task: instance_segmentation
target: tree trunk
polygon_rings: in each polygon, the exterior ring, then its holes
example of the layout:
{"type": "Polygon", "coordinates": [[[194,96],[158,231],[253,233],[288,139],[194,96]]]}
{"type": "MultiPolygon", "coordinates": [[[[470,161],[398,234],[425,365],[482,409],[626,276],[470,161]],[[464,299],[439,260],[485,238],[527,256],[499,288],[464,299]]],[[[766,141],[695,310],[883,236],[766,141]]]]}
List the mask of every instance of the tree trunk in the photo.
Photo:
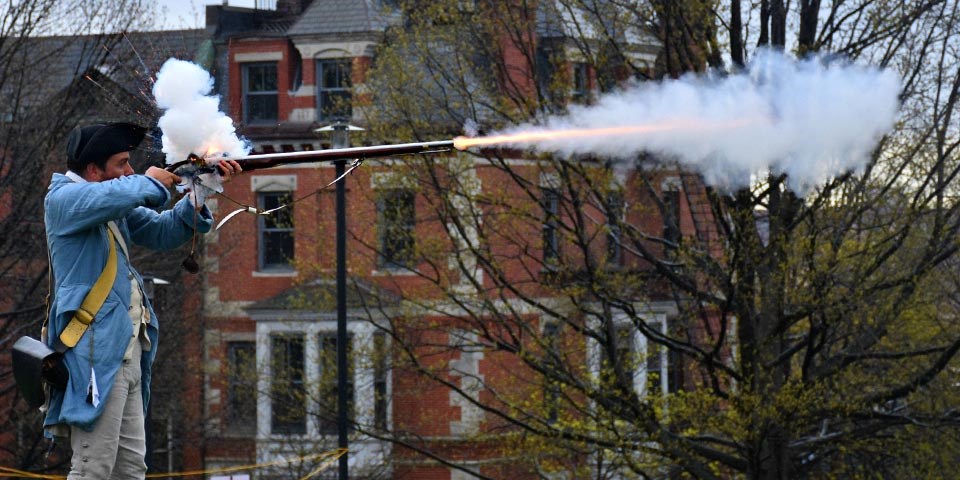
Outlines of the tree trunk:
{"type": "Polygon", "coordinates": [[[742,34],[742,21],[741,4],[740,0],[731,0],[731,17],[729,30],[730,42],[730,50],[732,62],[736,67],[741,68],[745,67],[744,48],[742,34]]]}
{"type": "Polygon", "coordinates": [[[783,0],[771,0],[770,19],[771,43],[775,48],[783,49],[785,45],[786,33],[786,24],[787,12],[783,0]]]}
{"type": "Polygon", "coordinates": [[[800,21],[798,39],[799,49],[799,53],[803,55],[817,50],[816,37],[820,4],[820,0],[801,0],[800,5],[800,21]]]}

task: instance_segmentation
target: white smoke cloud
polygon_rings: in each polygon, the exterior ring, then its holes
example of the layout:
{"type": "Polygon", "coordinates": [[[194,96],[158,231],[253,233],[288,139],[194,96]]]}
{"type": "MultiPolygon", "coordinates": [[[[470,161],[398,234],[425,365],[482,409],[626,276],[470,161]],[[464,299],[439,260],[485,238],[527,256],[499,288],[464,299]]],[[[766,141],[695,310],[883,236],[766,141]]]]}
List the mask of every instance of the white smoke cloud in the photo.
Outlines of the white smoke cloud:
{"type": "Polygon", "coordinates": [[[251,149],[249,144],[237,137],[232,120],[219,110],[219,98],[209,95],[213,87],[213,80],[207,72],[196,64],[172,58],[164,63],[159,72],[153,90],[158,106],[165,111],[158,124],[163,133],[162,140],[162,150],[166,155],[167,165],[186,159],[192,153],[203,156],[242,156],[248,154],[251,149]]]}
{"type": "Polygon", "coordinates": [[[646,126],[657,127],[649,131],[610,135],[557,138],[512,143],[516,146],[569,155],[592,154],[629,160],[644,152],[666,155],[701,171],[710,183],[718,186],[735,187],[747,185],[752,173],[770,170],[786,173],[793,188],[803,190],[849,170],[861,170],[878,139],[893,126],[898,111],[899,78],[893,71],[855,66],[846,62],[827,63],[817,58],[797,62],[775,52],[761,52],[744,73],[715,78],[690,75],[677,80],[639,83],[618,93],[604,96],[591,106],[571,106],[568,115],[547,118],[541,125],[523,125],[501,132],[496,135],[579,129],[646,126]]]}

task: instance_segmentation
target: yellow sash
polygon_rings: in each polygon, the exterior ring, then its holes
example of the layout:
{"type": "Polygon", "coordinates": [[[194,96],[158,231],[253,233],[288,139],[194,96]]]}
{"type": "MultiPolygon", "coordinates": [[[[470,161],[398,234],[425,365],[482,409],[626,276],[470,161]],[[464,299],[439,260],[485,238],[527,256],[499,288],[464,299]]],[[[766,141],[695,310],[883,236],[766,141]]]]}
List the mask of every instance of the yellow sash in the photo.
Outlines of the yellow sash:
{"type": "Polygon", "coordinates": [[[78,342],[94,319],[109,293],[115,281],[117,266],[116,242],[112,229],[107,229],[109,244],[109,255],[104,269],[87,295],[71,320],[61,333],[59,339],[67,348],[73,348],[78,342]]]}

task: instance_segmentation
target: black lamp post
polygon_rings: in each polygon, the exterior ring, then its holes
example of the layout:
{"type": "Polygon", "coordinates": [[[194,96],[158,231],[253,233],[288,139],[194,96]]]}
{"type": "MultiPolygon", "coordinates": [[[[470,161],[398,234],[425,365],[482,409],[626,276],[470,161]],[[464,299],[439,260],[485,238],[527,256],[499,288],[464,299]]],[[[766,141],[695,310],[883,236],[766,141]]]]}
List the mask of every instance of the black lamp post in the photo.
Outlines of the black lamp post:
{"type": "MultiPolygon", "coordinates": [[[[337,383],[338,387],[337,410],[338,447],[345,452],[339,457],[339,480],[347,480],[349,471],[348,462],[348,403],[347,390],[349,369],[347,354],[346,284],[346,209],[345,182],[342,178],[336,185],[336,257],[337,261],[336,276],[337,324],[337,383]]],[[[336,148],[346,148],[350,146],[349,135],[350,131],[364,130],[359,127],[352,126],[344,122],[337,123],[315,130],[319,132],[330,131],[332,146],[336,148]]],[[[335,161],[335,178],[341,177],[345,172],[346,160],[335,161]]]]}

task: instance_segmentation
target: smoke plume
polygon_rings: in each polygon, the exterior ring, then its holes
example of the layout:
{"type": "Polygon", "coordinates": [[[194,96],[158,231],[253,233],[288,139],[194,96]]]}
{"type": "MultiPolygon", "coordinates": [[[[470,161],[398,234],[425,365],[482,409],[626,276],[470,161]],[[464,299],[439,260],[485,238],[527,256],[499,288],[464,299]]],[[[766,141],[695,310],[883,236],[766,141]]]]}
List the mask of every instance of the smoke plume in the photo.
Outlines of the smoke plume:
{"type": "Polygon", "coordinates": [[[607,129],[621,127],[652,127],[646,131],[592,136],[567,136],[506,143],[566,155],[591,154],[631,160],[644,151],[659,154],[700,170],[712,185],[735,187],[747,185],[752,174],[768,170],[787,174],[792,188],[803,190],[844,172],[861,170],[878,139],[893,127],[898,110],[899,78],[894,72],[857,66],[843,61],[826,62],[823,58],[795,61],[773,52],[761,52],[744,73],[715,78],[691,75],[675,80],[637,84],[618,93],[604,96],[591,106],[571,106],[567,115],[550,117],[538,125],[522,125],[497,134],[508,135],[579,129],[607,129]]]}
{"type": "Polygon", "coordinates": [[[171,58],[164,63],[159,72],[153,90],[154,96],[159,107],[165,111],[159,122],[159,126],[163,133],[162,140],[162,150],[166,155],[167,165],[186,159],[192,153],[206,157],[223,155],[236,156],[246,155],[250,150],[249,144],[238,139],[232,120],[219,110],[219,98],[209,95],[213,87],[213,80],[207,72],[195,64],[171,58]]]}

